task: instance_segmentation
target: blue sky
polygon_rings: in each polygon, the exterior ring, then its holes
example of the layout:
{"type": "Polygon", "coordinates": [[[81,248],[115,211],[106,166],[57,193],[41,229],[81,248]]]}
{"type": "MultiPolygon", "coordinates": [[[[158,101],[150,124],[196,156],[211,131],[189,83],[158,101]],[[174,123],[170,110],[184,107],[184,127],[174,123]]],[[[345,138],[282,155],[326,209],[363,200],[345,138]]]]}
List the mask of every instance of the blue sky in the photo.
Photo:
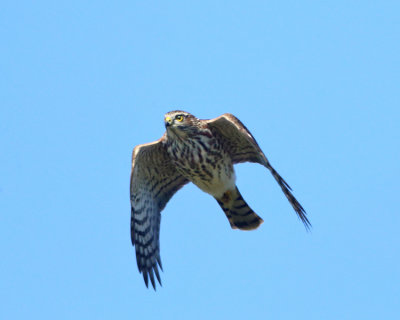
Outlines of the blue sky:
{"type": "Polygon", "coordinates": [[[103,1],[4,2],[0,11],[0,148],[0,271],[0,319],[295,319],[395,319],[400,312],[400,239],[399,234],[400,122],[399,99],[400,85],[399,4],[394,1],[103,1]],[[163,287],[155,292],[145,288],[130,241],[129,175],[131,151],[135,145],[158,139],[164,133],[163,114],[174,109],[184,109],[201,118],[212,118],[226,112],[233,113],[247,125],[278,172],[288,181],[313,223],[312,233],[307,233],[267,169],[253,163],[236,166],[238,188],[254,210],[266,221],[256,232],[233,231],[215,200],[190,184],[176,194],[162,213],[161,246],[163,287]]]}

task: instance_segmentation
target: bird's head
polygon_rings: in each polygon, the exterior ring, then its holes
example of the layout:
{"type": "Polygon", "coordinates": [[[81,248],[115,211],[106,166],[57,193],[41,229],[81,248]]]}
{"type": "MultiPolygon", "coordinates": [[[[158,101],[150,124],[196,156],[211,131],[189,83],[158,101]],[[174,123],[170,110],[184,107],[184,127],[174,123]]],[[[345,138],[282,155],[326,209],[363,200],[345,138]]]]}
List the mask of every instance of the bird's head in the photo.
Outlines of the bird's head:
{"type": "Polygon", "coordinates": [[[172,133],[182,137],[192,134],[195,134],[198,130],[198,125],[199,119],[187,112],[179,110],[175,110],[177,111],[172,111],[165,114],[164,121],[167,130],[167,134],[172,132],[172,133]]]}

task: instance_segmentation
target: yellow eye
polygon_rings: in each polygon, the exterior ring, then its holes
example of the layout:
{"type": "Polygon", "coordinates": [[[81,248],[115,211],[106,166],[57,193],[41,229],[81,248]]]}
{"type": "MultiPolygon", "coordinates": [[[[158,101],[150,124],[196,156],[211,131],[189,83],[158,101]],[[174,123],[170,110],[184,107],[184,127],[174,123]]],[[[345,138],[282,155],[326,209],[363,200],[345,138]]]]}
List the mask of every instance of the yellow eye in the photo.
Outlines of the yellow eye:
{"type": "Polygon", "coordinates": [[[180,122],[183,121],[183,116],[181,115],[177,115],[175,118],[176,120],[180,122]]]}

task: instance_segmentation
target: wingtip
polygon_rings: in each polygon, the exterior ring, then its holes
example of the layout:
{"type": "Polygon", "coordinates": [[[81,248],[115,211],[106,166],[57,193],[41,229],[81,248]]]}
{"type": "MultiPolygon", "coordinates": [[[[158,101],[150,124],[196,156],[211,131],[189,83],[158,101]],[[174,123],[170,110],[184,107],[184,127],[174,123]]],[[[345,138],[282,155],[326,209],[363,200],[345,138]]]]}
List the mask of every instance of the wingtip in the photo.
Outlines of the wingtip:
{"type": "Polygon", "coordinates": [[[307,232],[311,232],[312,226],[306,215],[306,213],[304,209],[300,206],[300,210],[297,211],[298,216],[303,223],[304,226],[307,232]]]}
{"type": "Polygon", "coordinates": [[[312,228],[312,226],[308,219],[305,217],[305,220],[302,220],[305,227],[306,231],[310,233],[312,228]]]}
{"type": "Polygon", "coordinates": [[[146,287],[148,288],[148,276],[147,271],[143,270],[143,276],[146,287]]]}
{"type": "Polygon", "coordinates": [[[162,284],[160,274],[156,264],[155,266],[147,270],[142,270],[143,277],[146,287],[149,288],[149,278],[150,280],[151,285],[155,291],[157,291],[157,288],[155,279],[156,278],[160,286],[162,287],[162,284]]]}
{"type": "Polygon", "coordinates": [[[160,285],[161,286],[162,286],[161,279],[157,265],[155,265],[154,270],[154,272],[158,281],[160,285]]]}
{"type": "Polygon", "coordinates": [[[149,273],[151,283],[154,290],[156,291],[156,286],[154,276],[153,270],[154,269],[150,268],[149,273]]]}
{"type": "Polygon", "coordinates": [[[158,254],[157,259],[157,261],[159,266],[162,271],[163,271],[163,269],[160,256],[158,254]]]}

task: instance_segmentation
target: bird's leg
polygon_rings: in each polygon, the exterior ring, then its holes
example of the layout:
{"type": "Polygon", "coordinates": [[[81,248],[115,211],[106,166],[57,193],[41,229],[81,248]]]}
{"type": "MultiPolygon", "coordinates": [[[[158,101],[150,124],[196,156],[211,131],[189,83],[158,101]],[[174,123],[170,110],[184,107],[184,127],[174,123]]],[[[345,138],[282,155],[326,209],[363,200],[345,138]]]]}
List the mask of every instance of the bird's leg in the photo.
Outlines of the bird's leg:
{"type": "Polygon", "coordinates": [[[223,195],[221,199],[220,200],[225,204],[230,203],[232,201],[233,191],[234,190],[227,190],[223,195]]]}

